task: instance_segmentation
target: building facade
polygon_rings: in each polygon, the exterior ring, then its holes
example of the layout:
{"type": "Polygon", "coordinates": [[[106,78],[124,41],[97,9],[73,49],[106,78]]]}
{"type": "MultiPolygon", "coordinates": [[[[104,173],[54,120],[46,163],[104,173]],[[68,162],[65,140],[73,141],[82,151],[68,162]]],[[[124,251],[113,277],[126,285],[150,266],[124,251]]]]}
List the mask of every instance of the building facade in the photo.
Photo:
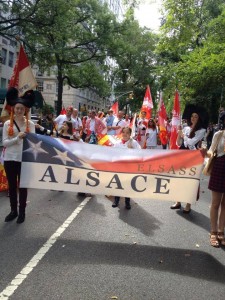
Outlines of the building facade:
{"type": "Polygon", "coordinates": [[[4,101],[5,90],[7,89],[10,79],[12,75],[14,66],[16,62],[18,50],[17,43],[14,41],[1,36],[0,37],[0,109],[2,108],[4,101]]]}

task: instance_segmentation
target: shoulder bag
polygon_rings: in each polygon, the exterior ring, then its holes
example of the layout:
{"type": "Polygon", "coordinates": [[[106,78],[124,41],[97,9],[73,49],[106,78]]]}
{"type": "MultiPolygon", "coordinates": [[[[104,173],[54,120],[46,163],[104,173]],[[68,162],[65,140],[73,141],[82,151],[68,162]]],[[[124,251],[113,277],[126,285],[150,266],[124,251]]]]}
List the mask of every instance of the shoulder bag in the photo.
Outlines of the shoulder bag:
{"type": "Polygon", "coordinates": [[[208,160],[204,168],[203,169],[202,173],[206,176],[210,176],[211,174],[212,169],[216,158],[217,156],[217,148],[220,141],[222,137],[223,133],[223,130],[218,137],[216,142],[215,147],[210,158],[208,160]]]}

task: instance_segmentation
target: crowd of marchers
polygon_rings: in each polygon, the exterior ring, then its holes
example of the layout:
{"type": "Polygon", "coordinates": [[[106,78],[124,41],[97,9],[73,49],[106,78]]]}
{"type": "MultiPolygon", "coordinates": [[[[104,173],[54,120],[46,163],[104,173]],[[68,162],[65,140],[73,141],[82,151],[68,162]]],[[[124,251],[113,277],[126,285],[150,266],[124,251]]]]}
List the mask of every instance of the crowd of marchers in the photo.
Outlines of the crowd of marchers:
{"type": "MultiPolygon", "coordinates": [[[[54,117],[53,113],[49,111],[35,124],[29,120],[29,111],[33,104],[34,98],[32,91],[27,92],[23,97],[18,97],[18,92],[14,87],[8,90],[6,97],[7,103],[11,108],[10,119],[4,123],[3,132],[4,160],[4,166],[8,182],[11,212],[5,217],[5,222],[9,222],[17,218],[17,224],[25,222],[25,211],[27,200],[27,189],[18,187],[20,179],[23,139],[28,132],[47,135],[89,144],[98,144],[98,137],[104,135],[115,135],[119,138],[113,147],[124,149],[128,148],[139,149],[170,149],[169,143],[171,128],[171,124],[170,120],[166,120],[165,127],[166,127],[167,137],[164,143],[160,140],[160,131],[157,117],[148,119],[147,120],[145,111],[141,111],[139,116],[134,119],[120,110],[116,116],[111,109],[107,112],[91,110],[81,117],[78,113],[78,109],[71,106],[67,107],[64,114],[54,117]]],[[[219,112],[217,125],[208,124],[208,119],[204,111],[198,107],[193,105],[186,108],[183,114],[183,121],[179,128],[177,138],[177,146],[183,150],[196,150],[200,149],[203,156],[209,157],[216,153],[215,163],[214,163],[210,177],[208,187],[211,191],[212,199],[210,211],[210,221],[211,225],[210,240],[210,244],[214,247],[225,246],[224,230],[225,224],[225,111],[221,108],[219,112]]],[[[182,212],[188,215],[191,211],[191,204],[187,203],[182,212]]],[[[181,209],[182,200],[169,207],[172,209],[181,209]]],[[[131,207],[129,195],[125,199],[125,208],[130,209],[131,207]]],[[[120,197],[115,197],[112,207],[119,207],[120,197]]],[[[197,201],[199,197],[199,190],[196,197],[197,201]]]]}

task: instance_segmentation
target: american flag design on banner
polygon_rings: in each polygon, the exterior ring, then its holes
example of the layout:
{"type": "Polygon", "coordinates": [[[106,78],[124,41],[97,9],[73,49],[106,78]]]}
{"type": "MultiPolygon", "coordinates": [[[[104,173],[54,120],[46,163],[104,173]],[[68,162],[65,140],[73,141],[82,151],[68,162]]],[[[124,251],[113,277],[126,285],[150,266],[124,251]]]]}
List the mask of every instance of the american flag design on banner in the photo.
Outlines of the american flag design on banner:
{"type": "Polygon", "coordinates": [[[47,136],[32,134],[28,134],[24,141],[21,176],[20,186],[30,188],[60,190],[75,192],[85,192],[95,194],[122,196],[128,196],[134,198],[154,200],[173,201],[181,201],[192,203],[195,201],[202,169],[203,159],[200,151],[170,150],[147,150],[125,149],[113,147],[108,147],[60,139],[47,136]]]}

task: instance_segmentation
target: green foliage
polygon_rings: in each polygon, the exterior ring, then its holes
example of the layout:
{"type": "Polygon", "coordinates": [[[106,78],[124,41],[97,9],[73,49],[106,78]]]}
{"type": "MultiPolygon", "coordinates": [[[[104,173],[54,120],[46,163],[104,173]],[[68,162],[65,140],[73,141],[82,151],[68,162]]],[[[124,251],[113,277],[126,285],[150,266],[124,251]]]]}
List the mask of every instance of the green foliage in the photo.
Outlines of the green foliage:
{"type": "Polygon", "coordinates": [[[221,101],[223,95],[221,94],[224,83],[225,66],[224,61],[225,55],[224,40],[224,31],[225,27],[224,16],[224,5],[222,0],[213,1],[211,0],[200,1],[190,0],[186,1],[182,0],[164,0],[164,24],[163,24],[159,43],[157,49],[157,58],[159,69],[160,82],[166,98],[167,99],[177,87],[181,95],[182,109],[186,103],[197,103],[206,107],[209,111],[213,122],[217,120],[218,107],[222,104],[221,101]]]}
{"type": "Polygon", "coordinates": [[[42,114],[45,115],[53,113],[52,114],[54,113],[54,109],[51,105],[47,104],[44,104],[41,110],[42,114]]]}

